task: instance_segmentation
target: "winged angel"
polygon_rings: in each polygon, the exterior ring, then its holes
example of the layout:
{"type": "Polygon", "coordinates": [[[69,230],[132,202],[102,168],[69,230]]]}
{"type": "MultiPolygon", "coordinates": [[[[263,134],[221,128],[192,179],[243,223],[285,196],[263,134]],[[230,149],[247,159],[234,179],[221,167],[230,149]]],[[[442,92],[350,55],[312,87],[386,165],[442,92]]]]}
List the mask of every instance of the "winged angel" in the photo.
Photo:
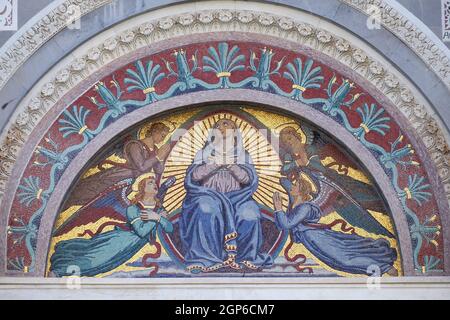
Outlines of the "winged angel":
{"type": "Polygon", "coordinates": [[[318,133],[304,127],[305,139],[299,133],[300,128],[292,126],[287,126],[280,131],[281,156],[284,162],[282,172],[284,176],[279,181],[289,196],[289,205],[286,213],[283,209],[280,193],[276,192],[273,197],[275,210],[276,222],[280,229],[291,230],[291,237],[294,242],[303,244],[315,257],[336,270],[354,274],[366,274],[372,272],[374,267],[378,268],[381,274],[387,273],[393,276],[399,275],[393,265],[397,258],[397,253],[384,238],[375,239],[363,237],[352,232],[351,234],[332,230],[328,225],[318,223],[320,219],[326,214],[333,211],[352,224],[368,232],[392,238],[395,237],[376,220],[366,208],[381,211],[383,205],[377,196],[376,190],[371,186],[348,176],[340,174],[329,166],[324,166],[321,160],[321,155],[333,153],[335,157],[340,154],[339,150],[325,142],[318,133]]]}
{"type": "Polygon", "coordinates": [[[96,231],[86,230],[76,238],[59,241],[52,256],[50,271],[57,276],[69,275],[68,266],[78,265],[83,276],[92,276],[113,270],[130,259],[147,243],[159,245],[156,241],[156,231],[163,231],[163,236],[180,254],[180,262],[186,267],[200,265],[199,271],[223,271],[232,268],[244,271],[271,267],[283,244],[287,231],[291,231],[291,240],[301,243],[317,258],[334,269],[355,274],[366,274],[368,267],[378,266],[381,272],[394,275],[398,272],[393,266],[397,258],[396,250],[384,238],[395,238],[369,211],[385,212],[385,208],[374,187],[341,173],[354,165],[333,143],[329,143],[316,131],[297,124],[285,124],[279,134],[280,152],[258,132],[257,128],[245,120],[230,113],[216,113],[196,122],[173,147],[156,147],[170,131],[167,126],[155,125],[141,139],[124,144],[124,163],[114,163],[111,168],[104,168],[83,183],[87,188],[76,187],[71,205],[83,204],[77,212],[55,229],[53,236],[66,235],[77,227],[95,223],[96,231]],[[347,223],[379,236],[380,240],[337,231],[319,221],[322,217],[334,212],[338,213],[343,231],[353,230],[343,226],[347,223]],[[232,144],[219,144],[217,138],[222,136],[226,129],[232,129],[232,144]],[[323,161],[329,155],[337,162],[324,165],[323,161]],[[115,229],[104,232],[105,228],[113,224],[115,229]],[[245,157],[235,160],[236,153],[245,157]],[[338,171],[332,168],[335,164],[339,167],[338,171]],[[94,189],[90,183],[94,179],[94,189]],[[99,220],[106,217],[106,222],[99,220]]]}

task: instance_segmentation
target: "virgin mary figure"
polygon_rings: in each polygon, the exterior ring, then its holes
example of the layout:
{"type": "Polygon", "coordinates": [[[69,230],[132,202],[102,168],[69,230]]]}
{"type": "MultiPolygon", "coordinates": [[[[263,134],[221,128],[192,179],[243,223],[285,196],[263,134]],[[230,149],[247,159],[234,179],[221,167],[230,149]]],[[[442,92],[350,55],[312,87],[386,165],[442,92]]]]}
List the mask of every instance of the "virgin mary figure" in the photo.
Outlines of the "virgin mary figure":
{"type": "Polygon", "coordinates": [[[183,202],[180,223],[180,233],[185,255],[185,261],[188,269],[192,272],[210,272],[226,267],[239,270],[255,270],[272,265],[272,258],[267,254],[260,252],[263,241],[261,226],[261,216],[259,205],[251,198],[258,186],[258,177],[250,156],[244,148],[241,134],[234,122],[228,119],[221,119],[215,123],[203,148],[197,152],[192,164],[188,167],[185,180],[186,197],[183,202]]]}

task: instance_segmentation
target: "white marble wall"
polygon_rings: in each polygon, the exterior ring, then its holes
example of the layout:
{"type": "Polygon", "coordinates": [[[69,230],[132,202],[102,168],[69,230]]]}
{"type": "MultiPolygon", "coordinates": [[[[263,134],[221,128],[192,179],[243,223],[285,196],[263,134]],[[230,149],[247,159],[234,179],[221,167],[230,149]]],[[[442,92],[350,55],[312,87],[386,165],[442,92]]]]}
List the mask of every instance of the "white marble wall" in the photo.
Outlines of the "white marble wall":
{"type": "Polygon", "coordinates": [[[50,299],[54,300],[69,299],[202,299],[223,300],[250,299],[254,300],[261,299],[275,300],[282,299],[379,299],[420,299],[429,300],[450,299],[450,279],[442,277],[405,277],[401,278],[362,278],[292,279],[230,279],[200,279],[70,279],[0,278],[0,299],[50,299]]]}

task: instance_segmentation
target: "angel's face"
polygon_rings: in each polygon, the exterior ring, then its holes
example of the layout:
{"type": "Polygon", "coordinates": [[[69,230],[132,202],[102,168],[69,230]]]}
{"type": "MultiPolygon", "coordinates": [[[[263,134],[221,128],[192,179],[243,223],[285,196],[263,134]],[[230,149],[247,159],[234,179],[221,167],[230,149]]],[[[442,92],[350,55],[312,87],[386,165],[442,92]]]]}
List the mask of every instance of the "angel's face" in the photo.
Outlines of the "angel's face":
{"type": "Polygon", "coordinates": [[[296,198],[298,197],[302,198],[306,200],[310,197],[311,191],[311,187],[310,183],[306,181],[302,178],[298,179],[300,180],[295,181],[292,185],[290,193],[292,197],[296,198]]]}
{"type": "Polygon", "coordinates": [[[158,191],[158,189],[156,183],[153,179],[147,179],[145,182],[144,190],[147,195],[155,195],[158,191]]]}
{"type": "Polygon", "coordinates": [[[297,153],[301,151],[302,142],[301,141],[297,135],[295,134],[290,130],[283,130],[280,134],[280,143],[283,148],[290,152],[297,153]]]}
{"type": "Polygon", "coordinates": [[[301,189],[300,184],[297,180],[294,184],[293,182],[290,192],[291,196],[296,197],[300,196],[301,194],[301,189]]]}
{"type": "Polygon", "coordinates": [[[157,144],[159,144],[164,141],[165,137],[169,134],[169,130],[168,129],[164,129],[162,130],[155,130],[152,134],[153,141],[157,144]]]}

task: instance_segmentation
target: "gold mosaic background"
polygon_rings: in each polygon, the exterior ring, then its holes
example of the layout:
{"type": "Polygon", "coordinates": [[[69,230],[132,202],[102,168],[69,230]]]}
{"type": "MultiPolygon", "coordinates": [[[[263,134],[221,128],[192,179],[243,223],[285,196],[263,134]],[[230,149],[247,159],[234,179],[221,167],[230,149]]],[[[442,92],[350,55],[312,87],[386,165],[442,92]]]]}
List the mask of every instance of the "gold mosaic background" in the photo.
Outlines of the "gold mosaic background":
{"type": "MultiPolygon", "coordinates": [[[[251,155],[260,179],[258,190],[254,195],[254,200],[263,205],[273,209],[272,196],[275,191],[281,192],[284,208],[288,206],[288,198],[285,191],[279,184],[281,161],[276,151],[265,137],[251,124],[238,114],[242,113],[250,115],[276,135],[282,128],[288,125],[296,127],[301,135],[304,143],[307,138],[300,128],[301,122],[287,116],[247,106],[242,106],[237,108],[221,108],[205,117],[201,116],[196,119],[197,115],[202,114],[202,109],[194,109],[152,119],[135,131],[138,137],[142,139],[152,123],[157,122],[163,122],[173,131],[188,123],[192,125],[182,136],[171,152],[166,162],[162,180],[175,175],[177,179],[177,183],[169,189],[164,200],[164,206],[169,213],[180,207],[185,195],[183,184],[186,168],[191,164],[196,152],[202,147],[207,137],[207,132],[217,120],[224,118],[232,119],[236,122],[242,133],[245,148],[251,155]]],[[[95,222],[75,228],[60,236],[52,238],[48,258],[47,271],[50,265],[49,261],[55,246],[60,241],[74,238],[86,230],[95,230],[110,218],[103,218],[95,222]]],[[[147,244],[126,263],[113,270],[95,277],[104,277],[119,271],[147,270],[147,268],[126,266],[127,264],[141,259],[144,255],[156,251],[154,246],[147,244]]],[[[317,259],[301,244],[294,244],[288,255],[303,254],[317,262],[317,267],[330,271],[340,276],[355,277],[360,275],[349,274],[332,269],[317,259]]],[[[393,224],[387,213],[369,211],[386,229],[395,234],[393,224]]],[[[396,239],[369,233],[363,229],[355,227],[355,231],[358,235],[375,239],[384,238],[400,253],[396,239]]],[[[57,228],[79,210],[81,206],[74,206],[60,213],[53,228],[57,228]]],[[[368,176],[361,170],[348,169],[348,176],[367,184],[373,184],[368,176]]],[[[335,211],[320,219],[320,223],[330,223],[340,217],[335,211]]],[[[83,178],[88,177],[98,172],[97,164],[95,164],[84,173],[83,178]]],[[[399,253],[394,266],[402,275],[401,259],[399,253]]],[[[108,159],[118,162],[126,161],[113,153],[108,159]]],[[[321,161],[325,165],[336,161],[331,157],[327,157],[321,161]]],[[[341,174],[336,165],[331,167],[341,174]]],[[[104,231],[112,230],[113,226],[107,227],[104,231]]],[[[333,230],[340,231],[337,225],[333,230]]],[[[170,139],[169,135],[163,143],[170,139]]],[[[86,234],[84,238],[90,238],[86,234]]]]}

